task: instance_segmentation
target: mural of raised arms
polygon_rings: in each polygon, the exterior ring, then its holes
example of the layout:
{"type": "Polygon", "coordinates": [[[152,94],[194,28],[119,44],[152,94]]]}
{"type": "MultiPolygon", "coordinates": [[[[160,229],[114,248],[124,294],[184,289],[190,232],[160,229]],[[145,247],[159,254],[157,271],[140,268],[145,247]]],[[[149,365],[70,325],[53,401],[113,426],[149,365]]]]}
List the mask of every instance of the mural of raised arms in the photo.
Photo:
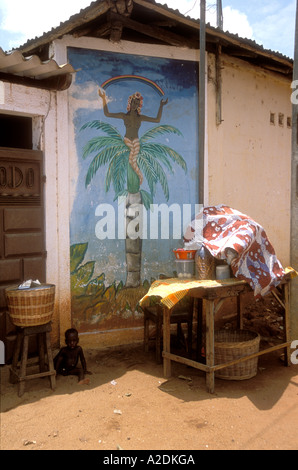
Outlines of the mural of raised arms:
{"type": "MultiPolygon", "coordinates": [[[[126,196],[126,218],[131,213],[129,209],[132,204],[142,204],[148,210],[153,202],[156,191],[156,185],[160,183],[165,199],[169,200],[169,190],[166,172],[173,173],[172,163],[179,165],[186,172],[187,166],[183,157],[172,148],[162,143],[154,141],[156,137],[172,133],[182,137],[181,133],[177,128],[170,125],[159,125],[148,130],[139,138],[139,132],[142,122],[159,123],[162,117],[163,109],[168,103],[167,99],[161,99],[156,118],[140,114],[143,104],[143,97],[137,92],[128,97],[127,112],[119,112],[113,113],[109,111],[105,92],[99,89],[99,95],[103,102],[103,110],[106,117],[111,118],[122,119],[126,130],[124,138],[115,127],[108,123],[98,120],[88,122],[80,129],[93,128],[101,131],[107,135],[96,136],[86,143],[83,152],[83,158],[87,158],[91,154],[96,153],[87,172],[85,183],[87,188],[100,166],[108,165],[105,180],[105,191],[109,191],[112,183],[115,193],[115,200],[121,196],[126,196]],[[146,179],[149,191],[140,188],[146,179]]],[[[127,233],[125,246],[126,254],[126,287],[139,287],[141,282],[141,265],[142,243],[141,238],[130,238],[127,233]]],[[[129,225],[129,219],[127,218],[125,227],[129,225]]]]}

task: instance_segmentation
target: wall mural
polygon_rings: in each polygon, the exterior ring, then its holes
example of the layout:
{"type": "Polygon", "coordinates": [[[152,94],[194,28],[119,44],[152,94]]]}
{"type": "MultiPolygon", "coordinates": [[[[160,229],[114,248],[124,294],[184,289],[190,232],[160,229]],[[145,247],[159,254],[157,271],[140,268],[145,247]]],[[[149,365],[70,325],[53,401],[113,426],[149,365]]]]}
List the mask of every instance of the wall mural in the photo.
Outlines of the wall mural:
{"type": "Polygon", "coordinates": [[[172,250],[182,245],[183,228],[187,225],[196,211],[195,205],[198,200],[198,81],[197,64],[190,61],[115,53],[74,48],[68,48],[69,60],[78,71],[70,91],[69,107],[73,145],[71,155],[71,200],[70,239],[72,307],[73,322],[80,331],[117,328],[126,328],[139,325],[143,318],[137,303],[147,291],[151,282],[162,274],[172,276],[176,268],[172,250]]]}

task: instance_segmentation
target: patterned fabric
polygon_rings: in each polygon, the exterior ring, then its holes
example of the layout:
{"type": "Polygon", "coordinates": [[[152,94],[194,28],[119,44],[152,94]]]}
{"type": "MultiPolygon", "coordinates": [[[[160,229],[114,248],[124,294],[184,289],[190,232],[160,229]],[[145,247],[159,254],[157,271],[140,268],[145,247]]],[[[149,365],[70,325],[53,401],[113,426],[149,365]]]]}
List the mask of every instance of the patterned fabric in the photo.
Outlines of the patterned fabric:
{"type": "Polygon", "coordinates": [[[234,276],[248,282],[254,291],[255,298],[260,298],[268,293],[273,287],[278,285],[284,277],[285,273],[281,264],[277,258],[274,249],[269,240],[263,227],[261,226],[248,216],[236,210],[224,205],[205,207],[203,211],[203,230],[204,244],[213,256],[219,259],[227,259],[227,249],[235,250],[235,257],[231,263],[231,266],[234,276]]]}

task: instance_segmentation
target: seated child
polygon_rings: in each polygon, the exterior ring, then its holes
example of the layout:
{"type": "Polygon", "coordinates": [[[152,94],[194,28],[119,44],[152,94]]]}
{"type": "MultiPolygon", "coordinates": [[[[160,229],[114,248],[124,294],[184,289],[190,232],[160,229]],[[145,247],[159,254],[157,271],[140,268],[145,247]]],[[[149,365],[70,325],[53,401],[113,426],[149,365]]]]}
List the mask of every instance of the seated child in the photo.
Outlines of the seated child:
{"type": "Polygon", "coordinates": [[[79,339],[77,330],[73,328],[69,328],[65,333],[65,337],[66,347],[61,348],[59,352],[54,359],[54,366],[57,373],[65,376],[70,375],[78,375],[78,384],[89,384],[89,378],[85,378],[85,374],[91,374],[91,372],[87,371],[86,361],[84,356],[83,349],[78,345],[79,339]],[[79,360],[81,361],[82,368],[78,367],[77,368],[79,360]]]}

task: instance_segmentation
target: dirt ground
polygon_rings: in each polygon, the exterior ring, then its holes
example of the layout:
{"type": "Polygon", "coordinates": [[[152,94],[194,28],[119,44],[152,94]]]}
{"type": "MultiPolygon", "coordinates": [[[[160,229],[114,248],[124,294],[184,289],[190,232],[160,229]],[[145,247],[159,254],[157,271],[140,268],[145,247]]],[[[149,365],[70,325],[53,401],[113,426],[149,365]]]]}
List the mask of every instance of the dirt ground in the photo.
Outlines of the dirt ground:
{"type": "Polygon", "coordinates": [[[27,382],[25,394],[18,398],[17,385],[9,384],[9,366],[1,366],[1,450],[176,450],[288,450],[298,449],[298,365],[285,367],[280,359],[280,351],[260,356],[258,366],[258,374],[249,380],[231,381],[215,379],[215,393],[211,395],[206,392],[204,373],[181,364],[172,363],[172,377],[167,380],[163,377],[163,367],[155,362],[153,349],[145,354],[141,344],[96,351],[85,350],[88,368],[92,373],[89,385],[78,385],[76,378],[58,376],[56,390],[51,391],[48,377],[27,382]]]}

